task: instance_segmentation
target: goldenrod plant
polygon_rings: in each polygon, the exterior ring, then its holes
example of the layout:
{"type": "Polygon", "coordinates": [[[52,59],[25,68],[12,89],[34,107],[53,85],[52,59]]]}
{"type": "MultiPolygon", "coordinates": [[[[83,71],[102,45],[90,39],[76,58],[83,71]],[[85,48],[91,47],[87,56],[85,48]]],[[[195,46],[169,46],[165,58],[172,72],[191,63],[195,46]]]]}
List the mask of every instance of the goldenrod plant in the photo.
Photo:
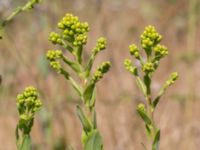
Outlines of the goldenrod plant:
{"type": "Polygon", "coordinates": [[[21,93],[17,95],[17,107],[19,115],[19,121],[16,127],[16,135],[17,149],[20,150],[31,150],[32,148],[30,133],[34,122],[35,113],[39,111],[41,109],[42,105],[42,103],[38,97],[38,94],[37,89],[31,86],[27,87],[26,87],[24,91],[21,93]]]}
{"type": "Polygon", "coordinates": [[[2,31],[4,27],[16,17],[19,13],[32,9],[34,6],[36,4],[40,2],[40,0],[29,0],[27,3],[22,6],[17,7],[9,16],[4,19],[0,19],[0,39],[2,39],[2,31]]]}
{"type": "Polygon", "coordinates": [[[88,37],[87,33],[89,32],[89,26],[87,22],[80,22],[78,17],[71,14],[66,14],[57,25],[60,30],[60,33],[51,32],[49,36],[49,41],[56,45],[63,47],[66,51],[58,50],[49,50],[46,55],[51,67],[56,70],[59,74],[63,75],[69,82],[75,90],[84,104],[84,108],[78,105],[77,104],[76,111],[81,123],[83,128],[82,133],[82,144],[84,150],[103,150],[103,143],[102,138],[98,130],[97,126],[95,105],[96,97],[96,89],[95,91],[96,84],[110,68],[111,64],[109,61],[103,62],[96,70],[94,74],[90,73],[97,54],[106,48],[106,38],[101,37],[97,40],[96,45],[92,50],[91,54],[88,60],[84,61],[83,58],[84,50],[84,46],[86,45],[88,37]],[[73,56],[73,60],[67,57],[66,52],[73,56]],[[72,73],[73,71],[77,77],[73,76],[72,73]]]}
{"type": "MultiPolygon", "coordinates": [[[[139,88],[143,94],[146,100],[144,103],[141,103],[137,105],[137,111],[140,116],[144,122],[146,129],[147,134],[150,138],[152,143],[152,150],[158,150],[159,148],[160,134],[160,130],[157,126],[154,120],[154,114],[156,107],[160,100],[160,99],[165,92],[167,88],[171,85],[177,80],[178,76],[177,72],[172,73],[169,78],[163,85],[158,94],[154,98],[152,95],[152,90],[151,86],[152,82],[152,77],[159,65],[161,59],[168,55],[168,48],[163,45],[159,44],[161,41],[162,37],[156,30],[154,26],[149,25],[145,29],[143,33],[140,38],[141,40],[141,46],[144,51],[146,55],[146,57],[142,57],[142,51],[140,51],[138,47],[134,44],[130,45],[129,47],[130,53],[140,64],[140,66],[133,65],[131,60],[129,59],[125,59],[124,64],[126,69],[136,78],[136,82],[139,88]]],[[[143,146],[145,147],[144,143],[143,146]]]]}

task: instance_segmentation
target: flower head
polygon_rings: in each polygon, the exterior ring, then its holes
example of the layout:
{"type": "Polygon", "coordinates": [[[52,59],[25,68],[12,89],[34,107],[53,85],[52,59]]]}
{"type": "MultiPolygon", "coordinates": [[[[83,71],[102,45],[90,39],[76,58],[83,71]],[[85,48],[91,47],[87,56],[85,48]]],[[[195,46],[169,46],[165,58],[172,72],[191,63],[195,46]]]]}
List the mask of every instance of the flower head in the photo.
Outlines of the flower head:
{"type": "Polygon", "coordinates": [[[162,37],[156,30],[154,26],[149,25],[149,26],[146,27],[142,35],[141,36],[141,43],[142,47],[146,50],[154,46],[161,41],[162,37]]]}
{"type": "Polygon", "coordinates": [[[110,68],[111,67],[111,63],[108,61],[105,62],[104,61],[96,71],[92,79],[95,83],[101,79],[106,72],[108,72],[108,71],[110,68]]]}
{"type": "Polygon", "coordinates": [[[29,86],[30,87],[26,87],[24,91],[21,93],[17,95],[17,105],[18,111],[20,118],[18,126],[23,132],[28,133],[30,132],[32,126],[35,113],[40,110],[42,106],[42,102],[40,101],[38,97],[38,93],[35,87],[29,86]]]}

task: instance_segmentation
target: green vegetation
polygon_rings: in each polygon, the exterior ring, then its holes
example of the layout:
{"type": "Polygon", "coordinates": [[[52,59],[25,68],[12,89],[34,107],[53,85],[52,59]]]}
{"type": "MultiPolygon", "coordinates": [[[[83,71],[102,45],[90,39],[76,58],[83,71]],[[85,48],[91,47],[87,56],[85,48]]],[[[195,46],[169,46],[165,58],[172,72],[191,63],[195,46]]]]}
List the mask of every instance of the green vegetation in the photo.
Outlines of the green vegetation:
{"type": "Polygon", "coordinates": [[[168,53],[168,49],[163,45],[158,44],[161,42],[162,36],[156,31],[155,27],[151,26],[147,26],[144,31],[140,38],[141,38],[141,45],[146,54],[146,57],[143,57],[138,47],[134,44],[133,44],[129,46],[130,52],[131,55],[135,57],[135,59],[139,61],[141,66],[141,68],[136,66],[133,66],[131,60],[127,58],[124,62],[125,68],[136,78],[136,82],[137,84],[144,96],[146,101],[143,103],[138,104],[137,109],[137,111],[140,116],[144,122],[145,124],[147,134],[150,138],[152,143],[152,150],[158,150],[159,148],[160,134],[160,130],[157,126],[154,120],[154,115],[155,109],[160,100],[161,97],[165,92],[168,87],[173,84],[178,77],[178,74],[175,72],[171,74],[169,78],[163,85],[156,97],[153,97],[152,94],[151,83],[152,85],[152,77],[159,65],[161,59],[165,57],[168,53]]]}
{"type": "Polygon", "coordinates": [[[35,113],[39,111],[42,106],[42,104],[40,100],[38,98],[38,93],[36,89],[33,87],[32,86],[25,88],[25,89],[22,93],[17,95],[17,107],[19,115],[19,121],[16,128],[16,132],[17,148],[19,150],[27,150],[31,149],[31,139],[30,134],[32,126],[33,126],[35,113]]]}
{"type": "Polygon", "coordinates": [[[108,61],[102,63],[96,70],[94,74],[90,73],[97,54],[106,48],[106,38],[101,37],[97,40],[96,45],[92,50],[91,54],[87,62],[83,62],[84,46],[87,42],[87,38],[88,38],[87,34],[89,30],[89,26],[87,22],[80,22],[78,17],[71,14],[66,14],[61,20],[58,24],[58,28],[60,29],[60,33],[51,32],[48,40],[55,44],[59,45],[65,49],[65,51],[57,50],[49,50],[47,53],[47,59],[49,60],[50,66],[58,72],[58,73],[63,75],[69,82],[73,87],[76,91],[83,103],[84,107],[77,105],[76,110],[81,123],[83,128],[82,133],[82,143],[84,150],[103,150],[103,143],[102,138],[98,130],[97,125],[95,105],[96,97],[96,84],[103,76],[109,69],[111,65],[108,61]],[[67,56],[66,52],[70,53],[74,58],[72,61],[67,56]],[[75,73],[76,77],[71,75],[73,70],[73,73],[75,73]]]}

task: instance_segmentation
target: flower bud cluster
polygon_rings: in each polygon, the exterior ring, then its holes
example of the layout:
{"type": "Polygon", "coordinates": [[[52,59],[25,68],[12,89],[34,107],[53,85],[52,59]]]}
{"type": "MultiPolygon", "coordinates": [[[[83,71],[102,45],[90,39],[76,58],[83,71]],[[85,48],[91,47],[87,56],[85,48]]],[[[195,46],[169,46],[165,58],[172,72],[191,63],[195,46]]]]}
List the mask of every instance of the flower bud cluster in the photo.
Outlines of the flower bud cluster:
{"type": "Polygon", "coordinates": [[[48,40],[52,42],[54,44],[63,45],[63,43],[61,37],[58,33],[52,32],[51,32],[48,38],[48,40]]]}
{"type": "Polygon", "coordinates": [[[86,44],[87,42],[87,35],[83,34],[79,34],[75,39],[75,41],[73,43],[74,46],[81,46],[86,44]]]}
{"type": "Polygon", "coordinates": [[[143,103],[139,103],[137,106],[137,110],[139,110],[143,112],[147,112],[146,111],[145,107],[143,103]]]}
{"type": "Polygon", "coordinates": [[[57,73],[60,73],[62,68],[62,67],[59,61],[51,61],[50,64],[51,67],[56,70],[57,73]]]}
{"type": "Polygon", "coordinates": [[[29,132],[31,128],[31,122],[32,122],[34,118],[34,114],[41,109],[42,104],[40,100],[38,98],[38,94],[37,89],[31,86],[26,88],[25,89],[22,93],[17,95],[17,106],[20,117],[19,124],[19,128],[22,130],[29,132]]]}
{"type": "Polygon", "coordinates": [[[148,62],[144,64],[143,63],[142,69],[144,72],[148,74],[154,72],[155,71],[154,64],[152,62],[148,62]]]}
{"type": "Polygon", "coordinates": [[[150,25],[146,27],[142,35],[141,36],[141,42],[142,48],[145,48],[143,49],[148,50],[154,46],[161,41],[162,37],[159,33],[158,34],[154,26],[153,26],[150,25]]]}
{"type": "Polygon", "coordinates": [[[81,46],[86,44],[87,40],[87,35],[86,35],[89,30],[89,26],[87,22],[80,22],[78,17],[73,15],[74,14],[66,14],[61,20],[58,24],[58,28],[62,30],[63,30],[62,35],[63,38],[66,39],[71,39],[73,41],[73,45],[76,46],[81,46]]]}
{"type": "Polygon", "coordinates": [[[167,86],[169,86],[173,84],[178,78],[178,73],[177,72],[173,72],[170,76],[169,80],[167,80],[166,85],[167,86]]]}
{"type": "MultiPolygon", "coordinates": [[[[129,47],[129,50],[130,54],[134,56],[135,58],[139,60],[141,65],[142,65],[142,71],[147,74],[152,73],[155,71],[158,66],[160,59],[164,57],[168,54],[168,49],[164,45],[160,45],[159,42],[161,41],[162,37],[156,30],[154,26],[149,25],[149,26],[146,27],[142,35],[141,36],[141,45],[144,50],[145,51],[147,56],[147,60],[143,59],[142,55],[140,53],[139,49],[135,44],[131,44],[129,47]]],[[[136,69],[134,68],[128,67],[126,63],[125,66],[129,71],[133,73],[136,69]]]]}
{"type": "Polygon", "coordinates": [[[62,58],[63,55],[61,50],[48,50],[48,51],[46,55],[47,59],[51,61],[55,61],[54,60],[62,58]]]}
{"type": "Polygon", "coordinates": [[[97,41],[96,46],[95,45],[94,51],[98,53],[99,52],[105,49],[106,47],[107,42],[105,38],[104,37],[100,37],[97,41]]]}
{"type": "Polygon", "coordinates": [[[109,61],[105,61],[107,62],[103,62],[101,65],[96,71],[92,79],[94,83],[95,83],[101,79],[106,72],[108,72],[109,68],[110,70],[111,64],[109,61]]]}
{"type": "Polygon", "coordinates": [[[129,46],[130,54],[134,56],[136,56],[134,57],[138,59],[139,57],[139,51],[138,47],[134,44],[132,44],[129,46]]]}
{"type": "Polygon", "coordinates": [[[133,66],[132,67],[131,60],[129,59],[125,59],[124,64],[124,65],[126,69],[127,70],[133,74],[135,75],[139,74],[137,72],[137,67],[133,66]]]}
{"type": "Polygon", "coordinates": [[[60,73],[61,69],[61,65],[59,61],[57,60],[63,57],[62,51],[60,50],[49,50],[46,55],[47,58],[50,62],[50,66],[54,69],[59,73],[60,73]]]}
{"type": "Polygon", "coordinates": [[[167,47],[166,47],[163,45],[158,44],[158,45],[155,46],[153,50],[154,50],[155,54],[156,57],[160,59],[161,58],[166,57],[164,56],[168,55],[168,51],[167,47]]]}

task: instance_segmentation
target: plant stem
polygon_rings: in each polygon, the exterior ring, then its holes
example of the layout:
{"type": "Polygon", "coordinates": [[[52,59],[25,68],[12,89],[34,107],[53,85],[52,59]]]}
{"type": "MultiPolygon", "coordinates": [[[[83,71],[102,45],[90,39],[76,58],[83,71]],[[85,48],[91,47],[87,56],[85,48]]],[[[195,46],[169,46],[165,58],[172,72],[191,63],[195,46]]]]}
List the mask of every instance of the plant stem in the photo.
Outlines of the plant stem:
{"type": "MultiPolygon", "coordinates": [[[[32,1],[28,1],[24,6],[17,7],[7,18],[2,20],[1,22],[0,20],[0,31],[1,33],[1,29],[2,31],[4,27],[10,22],[20,13],[29,9],[33,8],[33,6],[37,3],[39,3],[39,0],[30,0],[32,1]]],[[[1,34],[0,36],[0,40],[2,38],[1,34]]]]}

